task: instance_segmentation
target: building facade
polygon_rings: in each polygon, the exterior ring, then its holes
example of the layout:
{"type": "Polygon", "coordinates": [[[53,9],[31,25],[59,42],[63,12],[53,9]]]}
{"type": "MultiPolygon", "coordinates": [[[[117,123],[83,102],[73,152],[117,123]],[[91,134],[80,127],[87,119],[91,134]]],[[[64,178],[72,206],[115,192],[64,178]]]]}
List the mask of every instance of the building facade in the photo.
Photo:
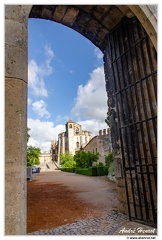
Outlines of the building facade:
{"type": "Polygon", "coordinates": [[[47,163],[51,161],[51,153],[49,152],[45,152],[41,154],[39,158],[40,162],[40,166],[41,165],[45,163],[47,163]]]}
{"type": "Polygon", "coordinates": [[[84,148],[84,151],[87,152],[89,151],[95,153],[99,152],[99,159],[98,161],[103,163],[104,165],[105,163],[105,155],[107,155],[112,151],[111,136],[110,128],[108,128],[106,132],[106,129],[100,130],[99,131],[99,135],[92,138],[89,142],[84,148]]]}
{"type": "Polygon", "coordinates": [[[52,160],[54,160],[59,163],[60,161],[60,155],[68,151],[74,156],[76,153],[78,151],[84,148],[87,143],[92,139],[92,133],[89,131],[82,130],[82,126],[79,124],[70,120],[65,124],[66,131],[59,134],[57,143],[54,142],[54,140],[51,144],[52,160]]]}

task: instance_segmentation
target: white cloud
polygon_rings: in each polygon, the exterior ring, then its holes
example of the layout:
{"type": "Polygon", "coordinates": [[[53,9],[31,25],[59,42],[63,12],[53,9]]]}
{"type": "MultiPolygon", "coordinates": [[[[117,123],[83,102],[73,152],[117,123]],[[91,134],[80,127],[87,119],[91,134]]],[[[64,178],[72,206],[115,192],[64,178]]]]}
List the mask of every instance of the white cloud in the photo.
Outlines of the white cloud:
{"type": "Polygon", "coordinates": [[[50,67],[50,64],[53,58],[54,58],[54,54],[50,47],[51,46],[45,46],[45,54],[47,58],[46,61],[46,67],[45,71],[46,69],[46,74],[49,75],[53,72],[53,69],[51,65],[50,67]]]}
{"type": "Polygon", "coordinates": [[[28,64],[28,80],[29,88],[31,88],[32,93],[35,97],[39,97],[39,96],[43,97],[47,97],[48,95],[47,89],[46,89],[44,81],[42,74],[43,71],[41,67],[37,64],[35,60],[30,60],[28,64]]]}
{"type": "Polygon", "coordinates": [[[32,93],[35,97],[48,97],[48,92],[45,85],[44,78],[49,75],[53,72],[53,70],[52,66],[50,66],[52,60],[54,56],[54,54],[52,50],[51,50],[49,46],[45,46],[45,53],[46,57],[45,62],[42,66],[37,63],[34,59],[30,60],[28,64],[28,78],[29,88],[31,89],[32,93]]]}
{"type": "Polygon", "coordinates": [[[28,100],[28,105],[31,105],[32,101],[29,97],[28,100]]]}
{"type": "Polygon", "coordinates": [[[96,55],[98,59],[103,59],[103,54],[100,50],[100,49],[96,47],[94,50],[94,54],[96,55]]]}
{"type": "Polygon", "coordinates": [[[35,147],[39,147],[40,148],[42,152],[47,151],[49,152],[50,151],[51,141],[53,140],[57,140],[58,136],[58,134],[65,131],[65,125],[57,125],[55,128],[53,122],[45,121],[46,122],[41,121],[38,119],[33,119],[29,118],[28,121],[28,128],[32,129],[29,132],[30,137],[29,139],[28,146],[31,145],[35,147]]]}
{"type": "Polygon", "coordinates": [[[46,110],[47,105],[46,104],[43,100],[41,100],[34,102],[32,105],[32,110],[40,117],[42,117],[49,118],[50,116],[49,112],[46,110]]]}
{"type": "Polygon", "coordinates": [[[104,73],[103,66],[95,69],[93,71],[90,75],[90,79],[85,86],[81,85],[78,87],[77,96],[75,100],[75,104],[71,111],[71,113],[77,116],[89,118],[87,119],[96,119],[96,121],[104,122],[104,120],[106,117],[108,107],[107,106],[107,95],[105,85],[105,78],[104,73]]]}
{"type": "Polygon", "coordinates": [[[93,137],[97,135],[99,135],[99,130],[107,129],[108,127],[108,126],[104,121],[102,122],[96,121],[96,119],[90,119],[92,120],[79,121],[78,123],[82,125],[82,130],[86,130],[92,132],[93,137]]]}
{"type": "Polygon", "coordinates": [[[55,120],[57,122],[65,121],[66,123],[69,119],[69,116],[63,116],[63,117],[60,115],[58,115],[55,120]]]}
{"type": "MultiPolygon", "coordinates": [[[[42,153],[46,151],[47,152],[51,151],[50,150],[51,142],[53,140],[58,140],[58,134],[62,132],[65,132],[65,125],[63,124],[59,124],[61,125],[54,126],[54,123],[49,121],[41,121],[38,119],[34,119],[28,118],[28,128],[32,129],[29,132],[30,137],[29,139],[28,146],[33,145],[31,146],[38,147],[41,149],[42,153]]],[[[89,120],[77,122],[82,125],[82,129],[85,130],[92,132],[93,136],[99,135],[98,134],[100,129],[106,129],[109,127],[103,122],[98,122],[94,119],[89,120]]]]}
{"type": "Polygon", "coordinates": [[[52,57],[53,59],[55,55],[54,54],[50,47],[51,46],[46,45],[45,48],[45,53],[47,57],[47,58],[50,62],[52,59],[52,57]]]}

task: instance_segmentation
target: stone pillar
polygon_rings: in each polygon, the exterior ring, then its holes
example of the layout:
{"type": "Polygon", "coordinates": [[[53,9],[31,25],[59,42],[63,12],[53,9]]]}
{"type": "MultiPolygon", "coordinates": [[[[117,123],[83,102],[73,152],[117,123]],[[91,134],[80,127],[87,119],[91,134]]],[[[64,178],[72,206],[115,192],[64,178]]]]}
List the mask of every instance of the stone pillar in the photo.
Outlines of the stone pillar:
{"type": "Polygon", "coordinates": [[[103,129],[103,135],[106,135],[106,129],[103,129]]]}
{"type": "Polygon", "coordinates": [[[5,8],[5,235],[22,235],[26,234],[26,163],[27,130],[27,58],[27,24],[28,14],[30,6],[6,5],[5,8]]]}
{"type": "Polygon", "coordinates": [[[99,136],[102,136],[102,130],[99,130],[99,136]]]}

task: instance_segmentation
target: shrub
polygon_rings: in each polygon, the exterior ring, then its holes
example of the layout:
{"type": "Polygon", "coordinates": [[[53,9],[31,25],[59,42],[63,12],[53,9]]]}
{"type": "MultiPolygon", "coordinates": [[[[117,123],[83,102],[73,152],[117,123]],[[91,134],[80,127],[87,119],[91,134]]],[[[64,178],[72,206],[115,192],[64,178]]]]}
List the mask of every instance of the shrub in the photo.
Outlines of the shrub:
{"type": "Polygon", "coordinates": [[[112,163],[114,159],[113,154],[113,152],[110,152],[109,154],[105,156],[105,165],[109,167],[107,168],[109,168],[111,161],[112,163]]]}
{"type": "Polygon", "coordinates": [[[71,168],[75,167],[75,162],[73,157],[71,153],[67,151],[65,153],[60,155],[60,163],[61,167],[64,167],[62,168],[67,167],[71,167],[71,168]]]}
{"type": "Polygon", "coordinates": [[[88,168],[76,168],[75,172],[78,174],[87,175],[88,175],[88,168]]]}
{"type": "Polygon", "coordinates": [[[108,167],[106,166],[103,167],[104,175],[108,175],[108,167]]]}
{"type": "Polygon", "coordinates": [[[39,157],[41,153],[41,149],[39,148],[34,147],[30,146],[28,146],[27,149],[27,166],[31,166],[38,165],[40,164],[39,157]]]}
{"type": "Polygon", "coordinates": [[[114,173],[114,161],[113,152],[111,152],[106,156],[105,157],[105,161],[106,165],[108,168],[108,174],[110,174],[114,173]]]}
{"type": "Polygon", "coordinates": [[[74,173],[75,172],[75,168],[65,167],[66,168],[61,168],[61,171],[69,172],[74,173]]]}
{"type": "Polygon", "coordinates": [[[101,162],[98,162],[97,165],[97,167],[101,167],[105,165],[101,162]]]}
{"type": "Polygon", "coordinates": [[[86,153],[83,151],[79,151],[75,154],[74,159],[75,163],[76,161],[76,167],[82,168],[86,167],[86,161],[87,163],[86,157],[86,153]]]}
{"type": "Polygon", "coordinates": [[[109,174],[113,174],[114,172],[114,162],[111,162],[109,168],[109,172],[108,170],[109,174]]]}
{"type": "Polygon", "coordinates": [[[104,174],[104,170],[103,166],[99,166],[101,167],[97,167],[97,176],[103,176],[104,174]]]}
{"type": "Polygon", "coordinates": [[[74,157],[74,161],[76,162],[76,167],[85,168],[91,167],[94,162],[98,162],[97,161],[99,157],[99,153],[95,153],[80,151],[78,151],[74,157]]]}
{"type": "Polygon", "coordinates": [[[88,176],[97,176],[97,167],[89,167],[88,170],[88,176]]]}

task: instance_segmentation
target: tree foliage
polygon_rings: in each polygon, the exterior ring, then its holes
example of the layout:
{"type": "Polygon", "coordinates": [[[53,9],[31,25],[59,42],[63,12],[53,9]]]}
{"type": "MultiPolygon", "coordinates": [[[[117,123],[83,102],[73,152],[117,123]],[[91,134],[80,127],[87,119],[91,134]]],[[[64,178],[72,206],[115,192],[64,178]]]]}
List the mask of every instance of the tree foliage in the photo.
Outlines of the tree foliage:
{"type": "Polygon", "coordinates": [[[75,165],[75,163],[74,158],[70,152],[66,151],[65,153],[60,155],[60,163],[61,167],[74,167],[75,165]]]}
{"type": "Polygon", "coordinates": [[[27,148],[27,166],[31,166],[38,165],[40,164],[39,157],[41,153],[41,149],[39,148],[34,147],[30,146],[28,147],[27,148]]]}
{"type": "Polygon", "coordinates": [[[105,164],[108,168],[108,172],[111,174],[114,173],[114,159],[113,152],[111,152],[106,156],[105,157],[105,164]]]}
{"type": "Polygon", "coordinates": [[[107,114],[107,119],[106,117],[105,121],[109,128],[110,126],[110,117],[108,111],[107,114]]]}
{"type": "Polygon", "coordinates": [[[114,159],[113,154],[113,152],[111,152],[107,155],[105,155],[105,165],[109,167],[111,163],[112,163],[114,159]]]}
{"type": "Polygon", "coordinates": [[[86,168],[91,167],[93,163],[98,161],[99,157],[99,153],[94,153],[87,151],[89,152],[79,151],[78,151],[74,157],[74,161],[76,162],[76,167],[86,168]]]}
{"type": "Polygon", "coordinates": [[[29,131],[32,129],[28,128],[27,129],[27,143],[29,140],[30,136],[29,131]]]}
{"type": "MultiPolygon", "coordinates": [[[[27,149],[27,166],[32,166],[41,164],[40,163],[40,162],[39,158],[41,153],[41,149],[39,148],[34,147],[32,146],[28,146],[27,149]]],[[[27,129],[27,143],[29,140],[30,136],[29,131],[32,129],[28,128],[27,129]]]]}

